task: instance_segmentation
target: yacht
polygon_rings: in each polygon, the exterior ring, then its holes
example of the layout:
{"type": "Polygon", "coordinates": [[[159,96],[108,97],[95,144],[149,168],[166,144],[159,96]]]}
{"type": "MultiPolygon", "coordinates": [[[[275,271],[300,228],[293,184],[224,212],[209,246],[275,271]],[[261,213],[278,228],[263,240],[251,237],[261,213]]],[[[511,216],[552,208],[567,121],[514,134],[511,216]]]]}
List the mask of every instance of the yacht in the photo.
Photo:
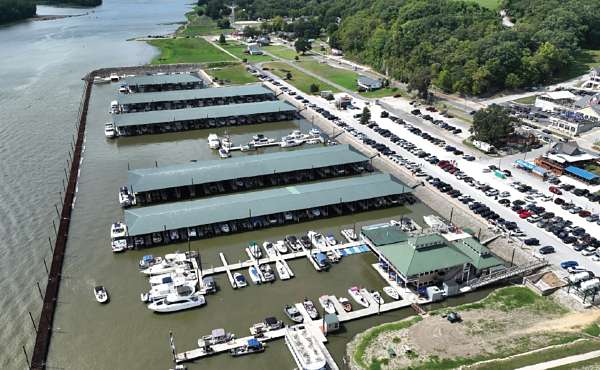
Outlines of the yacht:
{"type": "Polygon", "coordinates": [[[144,275],[155,275],[168,273],[173,272],[179,269],[188,269],[192,265],[187,261],[188,257],[185,253],[171,253],[173,254],[168,254],[163,258],[162,262],[153,265],[141,271],[144,275]]]}
{"type": "Polygon", "coordinates": [[[264,248],[268,257],[273,258],[277,257],[277,252],[275,248],[271,242],[264,242],[263,244],[263,248],[264,248]]]}
{"type": "Polygon", "coordinates": [[[106,138],[113,138],[117,135],[116,134],[113,122],[107,122],[109,123],[105,123],[104,129],[104,133],[106,138]]]}
{"type": "Polygon", "coordinates": [[[399,293],[394,287],[390,286],[387,286],[383,288],[383,291],[390,297],[395,300],[399,300],[400,299],[400,295],[399,293]]]}
{"type": "Polygon", "coordinates": [[[218,135],[214,134],[209,134],[208,137],[208,145],[210,149],[218,149],[220,146],[220,141],[218,135]]]}
{"type": "Polygon", "coordinates": [[[96,84],[105,84],[110,83],[110,78],[104,78],[99,76],[95,76],[93,80],[93,83],[96,84]]]}
{"type": "Polygon", "coordinates": [[[271,267],[268,263],[265,263],[258,266],[262,275],[264,283],[265,282],[271,282],[275,280],[275,275],[272,268],[271,267]]]}
{"type": "Polygon", "coordinates": [[[150,286],[153,286],[163,284],[176,284],[180,282],[186,282],[188,281],[197,282],[198,278],[196,272],[192,270],[188,270],[184,268],[179,268],[175,270],[175,271],[157,275],[150,276],[149,280],[150,286]]]}
{"type": "Polygon", "coordinates": [[[104,304],[108,302],[109,298],[108,294],[106,290],[103,286],[96,286],[94,289],[94,293],[96,300],[100,303],[104,304]]]}
{"type": "Polygon", "coordinates": [[[111,114],[115,114],[119,113],[119,108],[118,103],[115,99],[114,101],[111,101],[110,106],[110,112],[111,114]]]}
{"type": "Polygon", "coordinates": [[[127,228],[126,224],[119,222],[111,224],[111,239],[122,237],[125,237],[127,234],[127,228]]]}
{"type": "Polygon", "coordinates": [[[297,325],[286,328],[285,338],[285,342],[293,356],[299,370],[324,370],[328,368],[326,358],[320,346],[316,341],[312,334],[306,329],[304,325],[297,325]]]}
{"type": "Polygon", "coordinates": [[[305,137],[305,135],[300,132],[302,131],[298,130],[293,130],[291,133],[283,137],[282,136],[282,140],[303,140],[305,137]]]}
{"type": "Polygon", "coordinates": [[[237,288],[242,288],[247,286],[248,284],[243,274],[237,272],[233,274],[234,281],[237,288]]]}
{"type": "Polygon", "coordinates": [[[162,258],[158,256],[149,255],[145,255],[140,260],[137,266],[141,269],[145,269],[155,265],[162,262],[162,258]]]}
{"type": "Polygon", "coordinates": [[[324,295],[319,298],[319,302],[321,306],[322,306],[326,313],[332,314],[336,314],[336,310],[332,300],[331,300],[330,296],[326,295],[324,295]]]}
{"type": "Polygon", "coordinates": [[[129,207],[135,204],[135,199],[134,195],[130,192],[127,186],[122,186],[119,191],[118,200],[119,198],[119,205],[124,208],[129,207]]]}
{"type": "Polygon", "coordinates": [[[289,305],[285,305],[284,308],[284,312],[289,319],[293,321],[298,323],[302,323],[303,321],[303,317],[302,315],[295,306],[289,305]]]}
{"type": "Polygon", "coordinates": [[[231,157],[231,155],[228,149],[224,148],[220,148],[218,151],[220,158],[225,159],[231,157]]]}
{"type": "Polygon", "coordinates": [[[369,303],[363,295],[358,287],[354,286],[348,289],[348,291],[349,295],[359,304],[365,307],[369,307],[369,303]]]}
{"type": "Polygon", "coordinates": [[[189,296],[183,297],[176,295],[170,295],[162,299],[160,299],[149,304],[148,307],[152,311],[160,313],[166,313],[179,311],[197,307],[204,305],[206,301],[203,295],[197,292],[189,296]]]}
{"type": "Polygon", "coordinates": [[[260,259],[262,256],[262,251],[259,245],[255,242],[251,242],[249,246],[249,250],[252,256],[256,259],[260,259]]]}
{"type": "Polygon", "coordinates": [[[271,138],[268,138],[262,134],[258,134],[253,136],[252,141],[249,142],[252,144],[257,145],[261,145],[270,144],[275,142],[275,139],[271,138]]]}
{"type": "Polygon", "coordinates": [[[146,303],[155,301],[166,298],[170,296],[172,300],[176,297],[186,297],[190,296],[196,292],[197,280],[192,282],[186,282],[174,284],[173,283],[169,283],[152,286],[152,288],[146,293],[142,293],[140,296],[141,301],[146,303]]]}
{"type": "Polygon", "coordinates": [[[319,316],[319,314],[313,302],[307,298],[306,297],[303,301],[303,305],[304,307],[311,319],[316,320],[319,316]]]}
{"type": "Polygon", "coordinates": [[[304,142],[304,140],[302,139],[285,139],[281,141],[280,146],[281,147],[283,148],[294,147],[302,145],[304,142]]]}
{"type": "Polygon", "coordinates": [[[314,247],[320,250],[327,246],[327,242],[325,238],[322,234],[314,232],[315,231],[310,231],[306,234],[310,239],[311,242],[314,247]]]}
{"type": "Polygon", "coordinates": [[[258,270],[255,266],[250,266],[248,270],[249,275],[251,280],[254,284],[260,284],[262,280],[261,277],[261,276],[258,270]]]}
{"type": "Polygon", "coordinates": [[[118,238],[113,238],[111,241],[111,250],[115,253],[124,252],[127,248],[127,241],[125,237],[120,237],[118,238]]]}
{"type": "Polygon", "coordinates": [[[289,251],[284,241],[282,240],[278,240],[274,245],[274,246],[280,254],[285,254],[289,252],[289,251]]]}
{"type": "Polygon", "coordinates": [[[110,81],[113,82],[117,82],[121,79],[120,78],[116,73],[112,73],[111,75],[110,73],[110,81]]]}
{"type": "Polygon", "coordinates": [[[275,265],[276,267],[277,274],[278,274],[280,279],[282,280],[286,280],[291,278],[291,277],[288,270],[284,264],[280,261],[278,260],[275,265]]]}

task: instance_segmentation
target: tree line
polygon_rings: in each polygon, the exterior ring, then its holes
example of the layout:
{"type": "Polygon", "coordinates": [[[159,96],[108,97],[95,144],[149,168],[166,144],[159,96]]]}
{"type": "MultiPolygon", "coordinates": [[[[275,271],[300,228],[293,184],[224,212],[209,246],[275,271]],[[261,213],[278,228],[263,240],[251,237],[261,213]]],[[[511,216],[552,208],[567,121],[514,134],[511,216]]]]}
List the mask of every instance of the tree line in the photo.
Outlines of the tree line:
{"type": "Polygon", "coordinates": [[[36,15],[36,4],[38,3],[48,5],[66,5],[89,6],[97,6],[102,4],[102,0],[45,0],[41,1],[27,0],[0,0],[0,24],[12,22],[33,17],[36,15]]]}
{"type": "MultiPolygon", "coordinates": [[[[369,65],[395,79],[417,86],[430,82],[445,91],[471,95],[482,95],[508,88],[520,88],[551,82],[565,70],[582,48],[600,48],[600,0],[504,0],[500,8],[506,10],[516,25],[511,28],[503,26],[498,12],[480,6],[473,2],[447,0],[238,0],[237,19],[272,19],[263,27],[265,31],[280,30],[295,33],[297,37],[313,38],[319,35],[328,35],[331,46],[343,50],[347,57],[369,65]],[[290,17],[294,22],[282,22],[282,17],[290,17]]],[[[199,0],[207,7],[207,15],[217,19],[230,13],[225,0],[199,0]]]]}

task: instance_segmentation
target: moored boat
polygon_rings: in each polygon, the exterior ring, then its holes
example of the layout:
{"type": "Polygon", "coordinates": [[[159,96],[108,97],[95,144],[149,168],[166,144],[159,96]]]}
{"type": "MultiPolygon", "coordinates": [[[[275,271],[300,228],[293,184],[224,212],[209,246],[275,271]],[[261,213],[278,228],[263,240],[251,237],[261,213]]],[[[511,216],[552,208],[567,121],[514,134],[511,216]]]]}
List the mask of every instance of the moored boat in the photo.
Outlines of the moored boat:
{"type": "Polygon", "coordinates": [[[279,260],[275,263],[277,274],[278,274],[280,279],[282,280],[286,280],[291,278],[291,277],[288,270],[284,264],[279,260]]]}
{"type": "Polygon", "coordinates": [[[350,288],[349,287],[348,292],[352,299],[353,299],[359,304],[365,307],[369,307],[369,303],[367,300],[363,295],[358,287],[354,286],[350,288]]]}
{"type": "Polygon", "coordinates": [[[343,297],[339,297],[338,300],[342,306],[344,310],[344,311],[348,312],[352,311],[352,305],[350,301],[347,298],[343,297]]]}
{"type": "Polygon", "coordinates": [[[289,252],[289,251],[284,241],[282,240],[278,240],[278,241],[274,243],[274,246],[280,254],[285,254],[289,252]]]}
{"type": "Polygon", "coordinates": [[[247,286],[248,284],[243,274],[237,272],[233,274],[234,281],[237,288],[242,288],[247,286]]]}
{"type": "Polygon", "coordinates": [[[304,298],[303,303],[304,307],[311,319],[316,319],[320,316],[313,302],[307,298],[304,298]]]}
{"type": "Polygon", "coordinates": [[[266,349],[263,344],[255,338],[250,338],[252,339],[248,339],[247,343],[239,347],[231,349],[230,354],[235,357],[255,353],[262,352],[266,349]]]}
{"type": "Polygon", "coordinates": [[[220,159],[221,158],[226,159],[224,158],[229,158],[231,155],[228,149],[224,148],[220,148],[218,152],[219,152],[220,159]]]}
{"type": "Polygon", "coordinates": [[[264,242],[263,244],[263,248],[265,249],[267,256],[273,258],[277,257],[277,253],[275,248],[271,242],[264,242]]]}
{"type": "Polygon", "coordinates": [[[302,250],[302,246],[300,242],[296,236],[292,235],[286,235],[284,239],[288,246],[292,251],[298,251],[302,250]]]}
{"type": "Polygon", "coordinates": [[[314,247],[320,250],[326,247],[327,245],[326,239],[325,239],[323,235],[314,231],[309,231],[307,234],[313,246],[314,247]]]}
{"type": "Polygon", "coordinates": [[[116,133],[114,125],[112,122],[107,122],[109,123],[105,123],[104,129],[104,133],[106,138],[114,138],[116,135],[116,133]]]}
{"type": "Polygon", "coordinates": [[[370,293],[372,297],[375,301],[375,302],[379,304],[379,305],[384,304],[384,301],[381,295],[378,291],[374,290],[370,292],[370,293]]]}
{"type": "Polygon", "coordinates": [[[326,313],[333,314],[337,313],[334,305],[329,295],[321,295],[323,296],[319,297],[319,302],[321,306],[322,306],[326,313]]]}
{"type": "Polygon", "coordinates": [[[326,236],[326,241],[328,245],[333,246],[337,245],[338,243],[335,237],[331,234],[330,234],[326,236]]]}
{"type": "Polygon", "coordinates": [[[272,268],[271,267],[268,263],[264,263],[264,264],[259,265],[260,272],[262,275],[262,281],[265,282],[271,282],[275,280],[275,275],[272,268]]]}
{"type": "Polygon", "coordinates": [[[183,297],[173,295],[153,302],[148,305],[148,308],[153,311],[159,313],[164,313],[175,312],[188,309],[199,307],[206,303],[204,296],[198,292],[197,292],[189,296],[183,297]]]}
{"type": "Polygon", "coordinates": [[[94,293],[96,300],[100,303],[104,304],[108,302],[109,298],[107,290],[102,286],[98,286],[94,287],[94,293]]]}
{"type": "Polygon", "coordinates": [[[399,300],[400,299],[400,295],[398,291],[394,288],[391,286],[387,286],[383,288],[383,291],[390,297],[395,300],[399,300]]]}
{"type": "Polygon", "coordinates": [[[253,283],[258,285],[259,284],[261,283],[261,277],[259,273],[257,268],[254,266],[250,266],[248,269],[248,271],[250,278],[253,283]]]}
{"type": "Polygon", "coordinates": [[[303,321],[303,317],[302,315],[295,306],[291,305],[285,305],[284,308],[284,312],[289,319],[293,321],[298,323],[302,323],[303,321]]]}
{"type": "Polygon", "coordinates": [[[267,317],[263,322],[257,323],[253,325],[250,329],[251,335],[256,336],[261,336],[266,332],[280,329],[284,326],[282,321],[278,320],[274,317],[267,317]]]}
{"type": "Polygon", "coordinates": [[[214,134],[209,134],[207,139],[209,148],[212,149],[218,149],[220,146],[220,141],[218,135],[214,134]]]}
{"type": "Polygon", "coordinates": [[[257,243],[253,241],[249,245],[249,250],[252,255],[255,259],[260,259],[262,256],[262,251],[260,247],[257,243]]]}
{"type": "Polygon", "coordinates": [[[198,346],[203,347],[207,345],[213,345],[230,342],[235,339],[235,334],[227,332],[222,328],[212,330],[211,334],[203,336],[198,339],[198,346]]]}
{"type": "Polygon", "coordinates": [[[127,207],[131,206],[135,204],[135,197],[129,190],[127,186],[123,186],[119,188],[119,193],[118,197],[119,201],[119,205],[124,208],[127,207]]]}
{"type": "Polygon", "coordinates": [[[160,263],[162,262],[162,258],[160,256],[146,255],[139,260],[138,267],[141,269],[145,269],[160,263]]]}

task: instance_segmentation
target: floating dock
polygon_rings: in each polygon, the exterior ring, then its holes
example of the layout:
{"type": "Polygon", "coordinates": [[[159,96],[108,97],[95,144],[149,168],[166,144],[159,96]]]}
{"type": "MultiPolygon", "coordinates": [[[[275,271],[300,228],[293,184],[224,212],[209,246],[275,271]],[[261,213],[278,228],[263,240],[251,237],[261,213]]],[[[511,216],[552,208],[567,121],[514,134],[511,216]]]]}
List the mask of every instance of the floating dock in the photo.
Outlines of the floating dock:
{"type": "Polygon", "coordinates": [[[199,89],[205,86],[203,79],[195,74],[189,73],[178,73],[168,74],[162,73],[162,74],[130,76],[121,79],[120,83],[127,85],[130,92],[135,93],[142,93],[164,91],[199,89]]]}

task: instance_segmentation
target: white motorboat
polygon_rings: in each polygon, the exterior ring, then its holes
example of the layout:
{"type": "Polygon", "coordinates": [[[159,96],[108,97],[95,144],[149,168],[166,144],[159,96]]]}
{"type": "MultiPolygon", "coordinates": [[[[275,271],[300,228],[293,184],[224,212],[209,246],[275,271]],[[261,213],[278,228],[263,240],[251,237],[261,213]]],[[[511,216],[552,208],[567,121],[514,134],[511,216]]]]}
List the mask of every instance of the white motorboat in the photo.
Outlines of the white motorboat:
{"type": "Polygon", "coordinates": [[[142,293],[140,296],[141,302],[151,302],[169,297],[174,300],[175,296],[184,297],[190,296],[196,292],[197,281],[189,282],[183,282],[173,283],[169,283],[152,286],[150,290],[146,293],[142,293]]]}
{"type": "Polygon", "coordinates": [[[243,274],[237,272],[233,274],[234,281],[237,288],[242,288],[247,286],[248,284],[243,274]]]}
{"type": "Polygon", "coordinates": [[[187,269],[191,268],[191,264],[187,261],[188,257],[185,253],[171,253],[173,254],[168,254],[163,258],[162,262],[153,265],[140,272],[146,275],[156,275],[168,273],[176,271],[178,269],[187,269]]]}
{"type": "Polygon", "coordinates": [[[339,257],[342,255],[337,255],[339,254],[332,250],[326,252],[326,255],[330,262],[334,263],[338,263],[339,262],[341,258],[339,257]]]}
{"type": "Polygon", "coordinates": [[[326,247],[328,245],[327,244],[326,240],[322,234],[313,231],[309,231],[307,234],[311,242],[314,247],[320,250],[326,247]]]}
{"type": "Polygon", "coordinates": [[[282,321],[278,320],[274,317],[267,317],[263,322],[257,323],[250,327],[250,331],[251,335],[256,336],[261,336],[266,332],[280,329],[284,326],[282,321]]]}
{"type": "Polygon", "coordinates": [[[326,357],[321,349],[321,345],[317,343],[315,337],[302,325],[296,325],[287,328],[284,339],[296,363],[298,369],[307,370],[320,370],[328,368],[326,357]]]}
{"type": "Polygon", "coordinates": [[[275,280],[275,273],[274,273],[272,268],[271,267],[268,263],[264,263],[264,264],[259,265],[260,272],[262,275],[262,281],[265,282],[271,282],[275,280]]]}
{"type": "Polygon", "coordinates": [[[321,306],[322,306],[326,313],[333,314],[337,313],[334,305],[329,295],[321,295],[323,296],[319,297],[319,302],[321,306]]]}
{"type": "Polygon", "coordinates": [[[259,245],[255,242],[251,242],[249,245],[249,250],[252,255],[255,259],[260,259],[262,256],[262,251],[259,245]]]}
{"type": "Polygon", "coordinates": [[[271,242],[264,242],[263,244],[263,248],[264,248],[268,257],[273,258],[277,257],[277,252],[275,248],[271,242]]]}
{"type": "Polygon", "coordinates": [[[384,304],[384,301],[381,295],[378,291],[374,290],[370,292],[371,295],[375,301],[375,302],[379,304],[379,305],[384,304]]]}
{"type": "Polygon", "coordinates": [[[110,112],[111,114],[115,114],[119,113],[119,106],[117,101],[115,100],[110,102],[110,112]]]}
{"type": "Polygon", "coordinates": [[[111,239],[124,237],[127,236],[127,227],[125,223],[117,222],[118,223],[113,223],[111,226],[111,239]]]}
{"type": "Polygon", "coordinates": [[[127,85],[125,84],[124,84],[120,86],[118,92],[119,90],[119,93],[127,94],[131,92],[130,91],[127,85]]]}
{"type": "Polygon", "coordinates": [[[292,251],[298,251],[302,250],[302,246],[300,242],[296,236],[292,235],[287,235],[284,240],[292,251]]]}
{"type": "Polygon", "coordinates": [[[146,255],[139,260],[138,267],[141,269],[145,269],[162,262],[162,258],[160,256],[146,255]]]}
{"type": "Polygon", "coordinates": [[[251,280],[253,283],[258,285],[259,284],[262,282],[261,276],[259,273],[258,269],[254,266],[250,266],[248,270],[249,275],[251,280]]]}
{"type": "Polygon", "coordinates": [[[383,288],[383,291],[390,297],[395,300],[399,300],[400,299],[400,295],[398,291],[394,288],[391,286],[387,286],[383,288]]]}
{"type": "Polygon", "coordinates": [[[241,356],[254,353],[264,352],[265,348],[263,344],[255,338],[251,338],[247,340],[246,344],[230,349],[230,354],[235,357],[241,356]]]}
{"type": "Polygon", "coordinates": [[[316,319],[320,316],[313,302],[307,298],[305,298],[303,302],[304,307],[311,319],[316,319]]]}
{"type": "Polygon", "coordinates": [[[99,76],[95,76],[93,80],[93,84],[105,84],[110,83],[110,78],[104,78],[99,76]]]}
{"type": "Polygon", "coordinates": [[[295,306],[291,305],[285,305],[284,308],[284,312],[289,319],[293,321],[298,323],[302,323],[303,321],[303,317],[302,315],[295,306]]]}
{"type": "Polygon", "coordinates": [[[252,140],[248,143],[255,145],[253,146],[258,146],[275,143],[275,139],[271,138],[268,138],[262,134],[257,134],[255,135],[254,135],[252,140]]]}
{"type": "Polygon", "coordinates": [[[221,328],[212,330],[211,334],[203,336],[198,339],[197,343],[200,348],[204,347],[207,345],[213,345],[230,342],[235,339],[235,334],[227,332],[224,329],[221,328]]]}
{"type": "Polygon", "coordinates": [[[279,260],[275,263],[276,269],[278,275],[281,280],[286,280],[291,278],[291,277],[288,270],[284,264],[279,260]]]}
{"type": "Polygon", "coordinates": [[[226,134],[223,138],[220,139],[221,147],[226,149],[229,150],[233,145],[232,141],[229,135],[226,134]]]}
{"type": "Polygon", "coordinates": [[[108,293],[104,287],[102,286],[96,286],[94,289],[94,293],[96,300],[100,303],[104,304],[108,302],[109,298],[108,293]]]}
{"type": "Polygon", "coordinates": [[[149,309],[155,312],[162,313],[166,313],[179,311],[193,308],[201,306],[207,303],[203,295],[197,292],[187,297],[172,296],[170,295],[165,298],[153,302],[148,305],[149,309]]]}
{"type": "Polygon", "coordinates": [[[135,199],[134,195],[130,192],[127,186],[122,186],[119,191],[118,200],[119,198],[119,205],[124,208],[131,206],[135,204],[135,199]]]}
{"type": "Polygon", "coordinates": [[[109,123],[105,123],[104,129],[104,133],[106,138],[113,138],[116,136],[116,132],[114,126],[115,125],[111,122],[107,122],[109,123]]]}
{"type": "Polygon", "coordinates": [[[280,144],[280,147],[284,148],[300,146],[301,145],[304,143],[304,140],[298,139],[284,139],[286,140],[282,140],[280,144]]]}
{"type": "Polygon", "coordinates": [[[274,246],[280,254],[285,254],[289,252],[289,251],[284,241],[282,240],[277,240],[279,241],[275,242],[274,246]]]}
{"type": "Polygon", "coordinates": [[[220,158],[225,159],[230,157],[231,155],[228,149],[224,148],[220,148],[218,151],[220,158]]]}
{"type": "Polygon", "coordinates": [[[116,73],[112,73],[111,75],[110,73],[110,81],[113,82],[117,82],[121,79],[120,78],[116,73]]]}
{"type": "Polygon", "coordinates": [[[193,270],[188,270],[184,268],[179,268],[175,270],[175,271],[157,275],[150,276],[149,280],[150,286],[153,286],[163,284],[176,284],[182,282],[197,282],[198,278],[196,272],[193,270]]]}
{"type": "Polygon", "coordinates": [[[120,237],[118,238],[113,238],[111,241],[111,250],[115,253],[124,252],[127,248],[127,241],[125,237],[120,237]]]}
{"type": "Polygon", "coordinates": [[[326,236],[326,241],[328,245],[333,246],[337,245],[338,243],[336,239],[333,235],[330,234],[326,236]]]}
{"type": "Polygon", "coordinates": [[[345,229],[341,231],[341,234],[350,242],[357,241],[358,239],[357,235],[356,234],[353,229],[345,229]]]}
{"type": "Polygon", "coordinates": [[[224,233],[228,233],[230,232],[230,228],[228,223],[222,223],[220,226],[221,231],[224,233]]]}
{"type": "Polygon", "coordinates": [[[363,295],[358,287],[354,286],[350,288],[349,287],[348,292],[352,299],[353,299],[359,304],[365,307],[369,307],[369,303],[367,300],[363,295]]]}
{"type": "Polygon", "coordinates": [[[351,303],[347,298],[343,297],[339,297],[338,300],[343,307],[344,311],[348,312],[352,311],[352,307],[351,303]]]}
{"type": "Polygon", "coordinates": [[[298,130],[293,130],[291,133],[283,137],[282,138],[283,141],[288,140],[303,140],[305,137],[305,135],[300,132],[302,131],[298,130]]]}
{"type": "Polygon", "coordinates": [[[319,129],[317,128],[311,128],[309,132],[309,136],[316,137],[321,135],[321,133],[319,129]]]}
{"type": "Polygon", "coordinates": [[[220,146],[220,141],[218,135],[214,134],[209,134],[208,137],[208,145],[210,149],[218,149],[220,146]]]}

